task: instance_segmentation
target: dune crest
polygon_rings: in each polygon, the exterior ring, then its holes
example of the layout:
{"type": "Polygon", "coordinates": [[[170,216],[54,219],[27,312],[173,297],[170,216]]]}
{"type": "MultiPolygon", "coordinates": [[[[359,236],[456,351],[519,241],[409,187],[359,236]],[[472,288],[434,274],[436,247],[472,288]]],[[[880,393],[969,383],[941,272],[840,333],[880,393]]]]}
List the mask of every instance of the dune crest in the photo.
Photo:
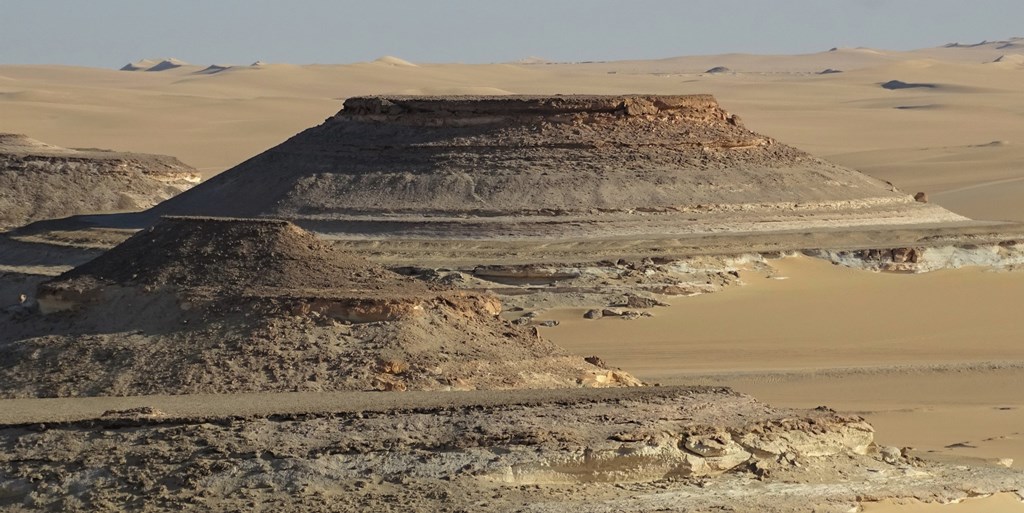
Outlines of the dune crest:
{"type": "Polygon", "coordinates": [[[214,74],[229,70],[233,66],[226,66],[213,64],[201,70],[196,72],[196,74],[214,74]]]}
{"type": "Polygon", "coordinates": [[[156,59],[141,59],[141,60],[129,63],[120,68],[121,71],[139,71],[148,69],[160,62],[160,60],[156,59]]]}
{"type": "Polygon", "coordinates": [[[393,56],[386,55],[379,58],[373,61],[373,63],[401,67],[418,67],[418,65],[400,58],[393,56]]]}
{"type": "Polygon", "coordinates": [[[156,72],[179,68],[180,67],[188,65],[188,63],[175,58],[169,58],[164,60],[145,70],[151,72],[156,72]]]}
{"type": "Polygon", "coordinates": [[[120,68],[121,71],[151,71],[155,72],[173,69],[188,65],[188,63],[176,58],[171,57],[160,59],[144,59],[127,64],[120,68]]]}

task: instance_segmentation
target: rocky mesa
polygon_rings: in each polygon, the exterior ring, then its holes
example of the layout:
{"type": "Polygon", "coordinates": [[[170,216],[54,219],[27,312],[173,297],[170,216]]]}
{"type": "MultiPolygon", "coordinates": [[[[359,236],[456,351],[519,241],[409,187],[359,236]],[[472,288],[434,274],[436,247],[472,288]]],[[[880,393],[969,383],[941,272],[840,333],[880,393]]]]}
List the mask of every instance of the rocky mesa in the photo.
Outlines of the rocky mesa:
{"type": "Polygon", "coordinates": [[[348,98],[339,114],[191,190],[156,207],[151,214],[287,218],[321,232],[489,238],[575,234],[591,236],[692,233],[797,228],[958,222],[964,219],[937,206],[920,203],[884,182],[823,160],[745,128],[739,117],[724,110],[711,95],[629,95],[621,96],[381,96],[348,98]]]}
{"type": "Polygon", "coordinates": [[[47,144],[18,134],[0,134],[0,230],[12,228],[38,220],[60,218],[72,215],[143,210],[198,184],[201,179],[198,171],[169,156],[131,153],[92,149],[71,149],[47,144]]]}

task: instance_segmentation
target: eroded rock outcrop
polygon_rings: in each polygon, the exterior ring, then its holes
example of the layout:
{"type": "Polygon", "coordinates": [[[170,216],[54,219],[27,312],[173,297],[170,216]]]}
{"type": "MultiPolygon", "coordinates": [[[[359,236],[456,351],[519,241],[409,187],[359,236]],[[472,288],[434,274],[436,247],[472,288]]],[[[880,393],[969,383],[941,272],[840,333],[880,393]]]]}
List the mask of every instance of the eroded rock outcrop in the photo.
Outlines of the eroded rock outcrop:
{"type": "Polygon", "coordinates": [[[163,398],[139,398],[131,404],[151,404],[101,413],[76,421],[0,426],[0,485],[6,505],[90,512],[115,502],[140,501],[145,511],[173,511],[201,506],[209,511],[234,511],[256,504],[280,511],[511,511],[851,511],[864,498],[905,497],[944,502],[972,495],[1019,489],[1020,473],[1003,467],[973,468],[924,462],[905,450],[874,447],[872,429],[860,417],[842,415],[823,408],[808,411],[773,408],[727,389],[708,387],[648,387],[594,390],[535,390],[450,394],[350,394],[338,401],[292,405],[290,396],[266,396],[254,413],[243,417],[203,404],[188,417],[166,409],[163,398]]]}
{"type": "Polygon", "coordinates": [[[805,254],[829,260],[835,263],[851,267],[877,271],[922,273],[943,269],[953,269],[971,266],[979,266],[998,269],[1017,269],[1024,266],[1024,245],[1017,240],[1011,239],[997,243],[948,245],[944,244],[928,246],[857,250],[805,250],[805,254]]]}
{"type": "Polygon", "coordinates": [[[266,220],[169,218],[138,234],[99,257],[39,286],[39,315],[1,317],[0,397],[313,390],[432,390],[632,386],[642,384],[627,373],[595,366],[541,338],[535,328],[514,325],[500,318],[501,302],[493,295],[460,291],[402,276],[334,248],[288,222],[266,220]]]}
{"type": "Polygon", "coordinates": [[[89,149],[69,149],[43,143],[22,135],[0,133],[0,230],[20,226],[33,221],[82,214],[143,210],[198,184],[200,180],[199,172],[172,157],[89,149]]]}

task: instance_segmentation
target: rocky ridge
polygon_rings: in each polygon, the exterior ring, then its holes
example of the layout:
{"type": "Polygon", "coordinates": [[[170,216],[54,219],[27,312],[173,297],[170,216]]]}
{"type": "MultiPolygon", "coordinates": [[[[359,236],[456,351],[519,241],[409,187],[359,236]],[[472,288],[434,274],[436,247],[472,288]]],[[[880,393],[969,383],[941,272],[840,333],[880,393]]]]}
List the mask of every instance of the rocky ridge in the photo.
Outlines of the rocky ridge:
{"type": "Polygon", "coordinates": [[[844,266],[877,271],[922,273],[943,269],[953,269],[972,266],[1006,270],[1014,270],[1024,267],[1024,245],[1018,240],[1005,240],[998,243],[947,245],[889,248],[877,248],[857,250],[833,250],[821,249],[803,251],[807,255],[825,259],[844,266]]]}

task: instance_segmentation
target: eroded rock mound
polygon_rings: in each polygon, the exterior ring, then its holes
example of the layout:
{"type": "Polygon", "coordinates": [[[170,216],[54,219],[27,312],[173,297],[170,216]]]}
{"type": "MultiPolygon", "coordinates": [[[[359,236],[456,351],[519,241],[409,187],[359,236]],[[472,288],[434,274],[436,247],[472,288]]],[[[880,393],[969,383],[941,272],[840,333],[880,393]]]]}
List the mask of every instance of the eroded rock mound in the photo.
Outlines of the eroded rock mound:
{"type": "Polygon", "coordinates": [[[804,227],[813,225],[917,223],[963,219],[940,208],[915,204],[913,198],[865,175],[829,163],[747,129],[710,96],[633,96],[551,96],[362,97],[346,99],[343,110],[329,120],[155,208],[153,214],[271,217],[302,221],[319,231],[367,234],[398,233],[439,236],[498,237],[513,235],[660,233],[804,227]]]}
{"type": "Polygon", "coordinates": [[[126,286],[172,287],[191,290],[207,288],[218,292],[254,293],[264,289],[287,291],[304,291],[314,294],[341,288],[346,295],[383,296],[398,294],[413,296],[427,294],[427,287],[418,282],[395,278],[395,274],[353,254],[337,251],[310,233],[286,221],[204,218],[169,217],[129,239],[112,250],[66,273],[59,279],[46,285],[43,290],[52,291],[96,281],[126,286]]]}
{"type": "Polygon", "coordinates": [[[775,513],[799,511],[855,511],[865,499],[910,498],[931,502],[952,502],[966,497],[1020,489],[1020,474],[1010,469],[927,462],[910,450],[875,446],[872,427],[859,417],[820,408],[811,411],[773,408],[729,389],[706,387],[654,387],[610,390],[542,390],[449,394],[353,394],[294,405],[294,396],[266,395],[244,415],[218,401],[196,402],[184,415],[174,398],[153,397],[122,401],[136,407],[103,411],[103,399],[91,401],[92,415],[36,414],[36,423],[2,426],[0,438],[0,489],[12,508],[95,511],[129,500],[144,504],[147,511],[179,511],[201,505],[206,512],[249,510],[255,503],[277,511],[539,511],[751,511],[775,513]]]}
{"type": "Polygon", "coordinates": [[[602,368],[565,353],[538,335],[535,328],[515,326],[499,318],[501,303],[495,296],[454,291],[402,276],[330,247],[310,234],[285,221],[261,220],[171,218],[143,231],[98,258],[39,286],[37,315],[0,317],[0,397],[171,394],[274,391],[507,389],[637,385],[641,384],[625,372],[602,368]]]}
{"type": "Polygon", "coordinates": [[[0,133],[0,230],[19,226],[36,220],[57,218],[80,214],[143,210],[169,198],[199,183],[200,177],[197,171],[172,157],[88,149],[69,149],[43,143],[21,135],[0,133]]]}

